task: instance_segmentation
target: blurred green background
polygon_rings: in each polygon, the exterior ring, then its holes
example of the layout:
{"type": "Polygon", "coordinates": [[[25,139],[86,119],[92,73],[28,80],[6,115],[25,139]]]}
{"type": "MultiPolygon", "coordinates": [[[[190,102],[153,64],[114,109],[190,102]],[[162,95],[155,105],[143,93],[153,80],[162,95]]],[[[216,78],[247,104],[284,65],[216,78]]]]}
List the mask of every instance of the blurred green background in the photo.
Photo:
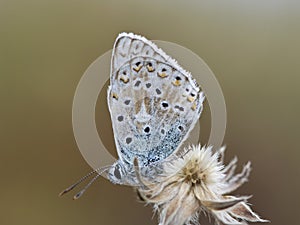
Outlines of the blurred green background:
{"type": "MultiPolygon", "coordinates": [[[[0,0],[0,92],[1,108],[0,113],[1,162],[0,166],[1,184],[0,224],[7,225],[59,224],[72,225],[86,224],[93,225],[101,224],[124,225],[157,224],[156,218],[152,218],[151,208],[139,203],[131,188],[113,185],[103,178],[98,180],[79,201],[71,201],[72,193],[62,198],[57,197],[59,192],[91,169],[81,156],[73,136],[71,115],[73,95],[80,78],[89,65],[99,56],[111,48],[118,33],[123,31],[139,33],[150,39],[163,40],[177,43],[190,49],[203,58],[215,74],[223,90],[228,110],[228,125],[224,142],[227,146],[227,160],[237,154],[241,165],[249,160],[253,162],[253,171],[249,182],[235,193],[253,195],[251,202],[255,211],[275,225],[289,224],[294,225],[298,224],[300,179],[299,159],[300,95],[299,59],[300,49],[300,2],[288,0],[183,1],[165,0],[140,1],[50,0],[0,0]]],[[[210,123],[209,111],[206,106],[201,122],[204,142],[208,134],[210,123]]],[[[99,124],[99,130],[111,135],[109,120],[104,124],[99,124]]],[[[107,112],[106,103],[101,106],[104,111],[98,110],[97,116],[107,112]]]]}

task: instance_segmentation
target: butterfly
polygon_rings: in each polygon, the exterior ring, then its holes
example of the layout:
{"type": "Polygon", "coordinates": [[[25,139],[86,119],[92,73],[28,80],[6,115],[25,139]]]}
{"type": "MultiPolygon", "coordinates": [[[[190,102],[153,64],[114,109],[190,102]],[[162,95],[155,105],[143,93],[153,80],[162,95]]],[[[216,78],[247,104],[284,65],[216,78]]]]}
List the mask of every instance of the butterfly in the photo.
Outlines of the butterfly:
{"type": "Polygon", "coordinates": [[[152,42],[141,36],[131,33],[121,33],[117,38],[113,47],[111,63],[110,84],[107,93],[107,101],[112,123],[115,143],[119,159],[112,165],[92,172],[61,193],[61,195],[71,190],[78,184],[93,174],[97,173],[96,177],[80,192],[75,197],[79,197],[86,189],[102,172],[106,172],[109,179],[112,183],[132,185],[138,184],[138,180],[136,176],[134,167],[137,165],[141,170],[143,176],[154,179],[158,171],[153,169],[178,152],[182,144],[186,139],[198,120],[203,108],[204,95],[199,86],[193,78],[191,74],[185,70],[172,58],[159,48],[152,42]]]}

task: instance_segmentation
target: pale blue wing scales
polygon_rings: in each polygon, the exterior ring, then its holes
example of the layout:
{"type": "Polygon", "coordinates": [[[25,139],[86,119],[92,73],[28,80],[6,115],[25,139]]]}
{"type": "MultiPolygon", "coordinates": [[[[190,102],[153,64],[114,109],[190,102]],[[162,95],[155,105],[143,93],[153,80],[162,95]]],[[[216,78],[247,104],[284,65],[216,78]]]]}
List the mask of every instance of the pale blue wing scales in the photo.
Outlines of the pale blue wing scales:
{"type": "Polygon", "coordinates": [[[120,160],[124,162],[132,165],[134,157],[137,157],[141,165],[148,165],[155,162],[163,160],[178,150],[183,141],[187,138],[189,132],[194,126],[200,115],[204,98],[198,87],[190,74],[181,68],[177,63],[151,42],[144,38],[137,35],[129,34],[121,34],[116,41],[113,52],[111,74],[111,82],[108,91],[108,103],[113,126],[115,140],[120,160]]]}

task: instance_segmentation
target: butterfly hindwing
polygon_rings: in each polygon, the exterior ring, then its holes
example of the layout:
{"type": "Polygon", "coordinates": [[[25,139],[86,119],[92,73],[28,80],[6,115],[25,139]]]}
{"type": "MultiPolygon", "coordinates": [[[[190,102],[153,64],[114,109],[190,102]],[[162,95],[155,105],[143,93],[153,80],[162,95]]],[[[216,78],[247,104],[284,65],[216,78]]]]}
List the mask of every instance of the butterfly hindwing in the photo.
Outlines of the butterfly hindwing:
{"type": "Polygon", "coordinates": [[[173,153],[176,152],[191,130],[194,126],[199,117],[202,110],[203,95],[189,73],[182,69],[176,62],[168,56],[154,44],[141,36],[123,33],[117,39],[113,51],[110,84],[108,91],[108,102],[118,154],[121,160],[132,165],[135,156],[141,165],[148,165],[155,162],[163,160],[173,153]]]}

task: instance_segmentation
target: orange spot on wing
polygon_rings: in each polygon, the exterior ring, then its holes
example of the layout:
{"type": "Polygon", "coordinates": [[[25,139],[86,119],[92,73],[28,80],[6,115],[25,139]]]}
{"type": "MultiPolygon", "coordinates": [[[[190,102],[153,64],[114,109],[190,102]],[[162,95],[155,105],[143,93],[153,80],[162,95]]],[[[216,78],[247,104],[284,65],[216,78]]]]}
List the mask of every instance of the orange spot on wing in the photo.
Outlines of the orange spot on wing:
{"type": "Polygon", "coordinates": [[[162,72],[163,73],[158,73],[158,76],[164,78],[168,76],[166,73],[162,72]]]}
{"type": "Polygon", "coordinates": [[[191,108],[192,110],[196,110],[196,108],[197,106],[195,102],[191,108]]]}
{"type": "Polygon", "coordinates": [[[176,80],[171,83],[176,86],[180,86],[181,84],[182,83],[178,80],[176,80]]]}
{"type": "Polygon", "coordinates": [[[147,64],[147,69],[149,72],[153,72],[154,70],[154,68],[148,65],[147,64]]]}
{"type": "Polygon", "coordinates": [[[120,80],[125,83],[128,83],[129,81],[129,79],[124,77],[121,77],[120,80]]]}
{"type": "Polygon", "coordinates": [[[189,100],[187,101],[194,102],[195,98],[196,97],[192,97],[190,95],[187,99],[189,100]]]}
{"type": "Polygon", "coordinates": [[[137,67],[133,67],[133,70],[137,72],[139,72],[142,67],[142,65],[141,65],[137,67]]]}

